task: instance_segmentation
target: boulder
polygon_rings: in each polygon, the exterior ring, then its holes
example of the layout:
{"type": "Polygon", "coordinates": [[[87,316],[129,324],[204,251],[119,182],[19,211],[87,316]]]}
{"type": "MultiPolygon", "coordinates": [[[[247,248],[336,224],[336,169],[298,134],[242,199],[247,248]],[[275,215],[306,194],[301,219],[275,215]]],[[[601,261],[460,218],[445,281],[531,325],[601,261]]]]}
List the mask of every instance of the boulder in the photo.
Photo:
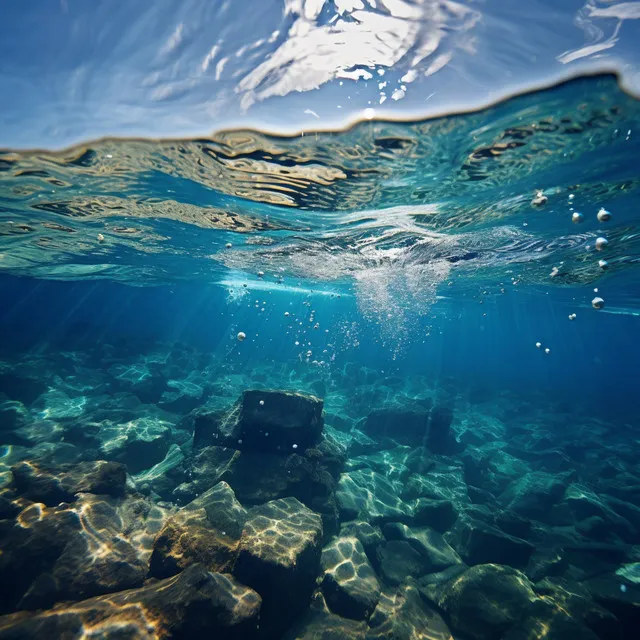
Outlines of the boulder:
{"type": "Polygon", "coordinates": [[[324,425],[323,416],[323,401],[314,396],[282,391],[246,390],[232,409],[196,416],[194,430],[194,446],[198,448],[203,446],[212,445],[232,446],[243,451],[251,451],[281,453],[296,451],[301,452],[319,442],[324,425]]]}
{"type": "Polygon", "coordinates": [[[399,585],[406,581],[407,577],[416,578],[429,572],[429,562],[408,542],[403,540],[391,540],[379,546],[377,550],[377,562],[382,577],[387,584],[394,585],[399,585]]]}
{"type": "Polygon", "coordinates": [[[419,498],[415,506],[413,524],[420,526],[428,526],[440,533],[448,531],[454,524],[457,519],[458,514],[454,505],[450,500],[441,500],[425,498],[419,498]]]}
{"type": "Polygon", "coordinates": [[[63,599],[80,599],[142,585],[147,572],[147,564],[140,556],[140,552],[127,537],[123,520],[110,500],[85,493],[72,506],[64,503],[56,507],[48,507],[41,504],[33,504],[19,512],[15,523],[7,523],[0,533],[3,552],[0,556],[0,593],[4,610],[45,608],[63,599]]]}
{"type": "Polygon", "coordinates": [[[426,568],[425,573],[434,573],[453,565],[462,563],[461,558],[439,533],[429,528],[411,528],[401,523],[388,523],[383,526],[383,532],[388,541],[399,540],[407,542],[421,556],[422,562],[426,568]]]}
{"type": "Polygon", "coordinates": [[[502,494],[499,498],[499,502],[505,507],[522,516],[539,520],[546,521],[552,508],[563,498],[567,485],[566,477],[556,474],[551,474],[539,471],[527,473],[513,481],[502,494]]]}
{"type": "Polygon", "coordinates": [[[137,638],[144,639],[159,636],[184,640],[200,637],[212,637],[228,640],[248,640],[257,637],[259,615],[261,600],[258,594],[226,574],[210,573],[200,565],[192,565],[179,575],[138,588],[106,596],[97,597],[68,605],[62,604],[49,611],[38,613],[18,613],[0,617],[0,639],[28,638],[32,640],[49,640],[53,638],[73,638],[85,636],[88,628],[95,638],[137,638]]]}
{"type": "Polygon", "coordinates": [[[360,542],[357,537],[338,537],[322,550],[321,567],[323,572],[322,583],[322,589],[329,608],[335,613],[343,617],[359,620],[367,620],[377,604],[380,593],[379,583],[360,542]]]}
{"type": "Polygon", "coordinates": [[[407,639],[420,638],[438,640],[454,640],[446,623],[435,609],[429,606],[421,599],[419,591],[412,585],[403,585],[396,588],[383,591],[378,604],[369,622],[369,630],[366,636],[367,640],[407,639]]]}
{"type": "Polygon", "coordinates": [[[322,534],[322,521],[319,515],[311,511],[295,498],[287,498],[272,501],[251,509],[243,530],[234,575],[241,581],[256,590],[263,597],[263,607],[261,615],[261,625],[270,630],[271,637],[280,637],[294,619],[308,604],[315,585],[315,580],[319,570],[322,534]]]}
{"type": "Polygon", "coordinates": [[[192,564],[199,563],[212,571],[227,572],[232,570],[237,556],[239,541],[247,516],[247,512],[236,499],[232,489],[226,482],[220,482],[167,520],[155,540],[150,562],[150,572],[155,577],[164,578],[175,574],[192,564]]]}
{"type": "Polygon", "coordinates": [[[355,536],[361,543],[365,552],[370,559],[375,557],[377,547],[385,541],[380,527],[372,525],[364,520],[350,521],[343,524],[340,529],[340,537],[348,537],[355,536]]]}
{"type": "Polygon", "coordinates": [[[124,496],[126,486],[126,467],[120,463],[98,460],[87,462],[82,462],[72,465],[47,466],[25,461],[12,466],[13,483],[17,494],[35,502],[40,502],[53,507],[61,502],[74,502],[78,493],[88,493],[108,495],[114,497],[124,496]]]}
{"type": "Polygon", "coordinates": [[[488,640],[500,637],[529,613],[531,605],[536,601],[536,596],[526,576],[516,569],[492,564],[486,564],[472,567],[443,584],[436,584],[436,588],[423,588],[422,593],[447,614],[452,629],[474,640],[488,640]]]}
{"type": "Polygon", "coordinates": [[[492,563],[499,564],[504,564],[514,567],[525,567],[536,547],[528,541],[507,534],[491,525],[469,517],[458,520],[453,530],[447,534],[447,540],[467,564],[471,565],[492,563]]]}

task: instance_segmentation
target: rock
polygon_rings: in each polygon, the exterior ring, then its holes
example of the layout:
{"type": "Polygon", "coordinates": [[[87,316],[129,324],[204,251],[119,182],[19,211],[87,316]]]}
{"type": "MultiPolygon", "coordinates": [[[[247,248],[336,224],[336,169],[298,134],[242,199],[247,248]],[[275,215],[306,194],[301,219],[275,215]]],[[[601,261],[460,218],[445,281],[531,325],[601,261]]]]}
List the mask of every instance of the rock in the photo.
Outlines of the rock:
{"type": "Polygon", "coordinates": [[[436,406],[431,411],[430,416],[428,436],[426,440],[426,446],[435,453],[443,455],[451,455],[461,452],[465,447],[457,442],[451,432],[451,424],[453,420],[453,412],[451,408],[443,406],[436,406]]]}
{"type": "Polygon", "coordinates": [[[187,503],[225,478],[232,470],[240,456],[240,452],[234,449],[220,446],[208,446],[196,452],[190,457],[185,460],[181,468],[173,467],[169,474],[177,480],[183,478],[188,479],[188,482],[182,482],[174,489],[173,494],[174,499],[183,503],[187,503]]]}
{"type": "Polygon", "coordinates": [[[583,520],[595,516],[601,518],[606,524],[609,531],[631,544],[640,542],[639,533],[631,523],[612,509],[598,496],[586,487],[574,483],[570,485],[565,492],[564,501],[572,512],[576,520],[583,520]]]}
{"type": "Polygon", "coordinates": [[[491,563],[504,564],[515,567],[525,567],[535,548],[534,545],[525,540],[509,535],[492,526],[470,518],[459,519],[454,529],[447,536],[447,540],[456,550],[467,564],[471,565],[491,563]]]}
{"type": "Polygon", "coordinates": [[[28,406],[32,404],[37,400],[39,396],[46,392],[48,386],[43,380],[34,378],[27,377],[5,371],[0,374],[0,392],[4,394],[11,400],[17,401],[28,406]]]}
{"type": "Polygon", "coordinates": [[[415,506],[413,523],[418,526],[428,526],[441,533],[448,531],[454,524],[457,519],[458,514],[453,503],[449,500],[437,500],[426,498],[419,498],[415,506]]]}
{"type": "MultiPolygon", "coordinates": [[[[640,624],[640,585],[618,573],[609,573],[594,577],[582,583],[588,590],[595,602],[613,614],[617,619],[618,634],[620,638],[631,638],[636,635],[640,624]]],[[[607,637],[614,637],[613,634],[607,637]]]]}
{"type": "Polygon", "coordinates": [[[569,638],[573,640],[597,640],[601,638],[612,638],[612,636],[598,636],[590,629],[572,616],[567,613],[565,609],[552,601],[538,600],[532,604],[526,617],[515,624],[505,635],[501,636],[501,640],[538,640],[542,633],[545,640],[565,640],[569,638]]]}
{"type": "Polygon", "coordinates": [[[421,557],[426,568],[425,573],[432,573],[440,571],[452,565],[462,563],[461,558],[439,533],[429,528],[412,528],[400,523],[388,523],[383,526],[383,533],[388,540],[401,540],[407,542],[421,557]]]}
{"type": "MultiPolygon", "coordinates": [[[[593,634],[600,638],[622,639],[617,618],[609,611],[596,603],[587,587],[579,583],[561,578],[545,578],[534,586],[536,593],[544,598],[545,607],[540,606],[540,601],[536,602],[528,617],[521,626],[526,630],[546,625],[550,630],[550,637],[593,638],[593,634]]],[[[516,635],[520,630],[516,629],[513,637],[529,637],[523,634],[516,635]]]]}
{"type": "Polygon", "coordinates": [[[568,562],[566,554],[560,549],[552,548],[548,549],[537,549],[530,559],[524,572],[532,582],[537,582],[547,577],[562,575],[568,569],[568,562]]]}
{"type": "Polygon", "coordinates": [[[322,532],[322,522],[320,517],[294,498],[286,498],[272,501],[251,509],[243,530],[238,556],[233,573],[239,580],[255,589],[263,598],[263,609],[261,615],[261,625],[270,630],[273,637],[279,637],[292,621],[307,605],[314,587],[320,561],[322,532]]]}
{"type": "Polygon", "coordinates": [[[147,494],[152,492],[158,495],[163,500],[171,501],[174,497],[173,492],[176,487],[174,475],[176,471],[180,474],[180,468],[185,460],[185,455],[177,444],[173,443],[170,447],[164,459],[152,467],[141,472],[133,477],[137,489],[141,492],[147,494]]]}
{"type": "Polygon", "coordinates": [[[231,576],[209,572],[200,565],[192,565],[177,576],[136,589],[90,599],[68,605],[63,604],[42,613],[20,613],[0,617],[0,639],[28,638],[32,640],[49,640],[53,638],[73,638],[85,635],[88,628],[95,638],[142,638],[160,637],[183,638],[212,637],[228,640],[247,640],[257,637],[258,620],[261,600],[258,594],[235,581],[231,576]]]}
{"type": "Polygon", "coordinates": [[[239,401],[230,410],[197,416],[194,429],[194,447],[215,444],[236,447],[243,451],[282,453],[294,451],[302,452],[319,442],[323,428],[323,401],[314,396],[281,391],[250,390],[244,391],[239,401]]]}
{"type": "Polygon", "coordinates": [[[25,461],[12,466],[13,481],[17,494],[35,502],[41,502],[49,506],[54,506],[62,502],[74,502],[78,493],[88,493],[108,495],[114,497],[124,496],[126,485],[126,467],[120,463],[99,460],[90,462],[82,462],[72,465],[61,465],[57,467],[49,467],[25,461]]]}
{"type": "Polygon", "coordinates": [[[492,564],[486,564],[469,568],[436,591],[424,594],[432,599],[434,603],[446,613],[453,630],[476,640],[487,640],[500,637],[529,613],[531,605],[535,602],[536,596],[526,576],[516,569],[492,564]]]}
{"type": "Polygon", "coordinates": [[[107,421],[100,429],[98,436],[100,443],[100,454],[107,459],[124,463],[129,471],[134,474],[151,467],[163,460],[166,455],[171,444],[171,428],[169,422],[154,416],[144,416],[124,423],[112,422],[107,421]]]}
{"type": "Polygon", "coordinates": [[[396,585],[400,585],[409,577],[416,578],[429,572],[429,563],[409,542],[401,540],[391,540],[378,547],[377,551],[378,557],[378,562],[382,576],[387,584],[396,585]]]}
{"type": "Polygon", "coordinates": [[[127,539],[123,520],[107,498],[99,498],[90,494],[84,494],[72,505],[65,504],[52,508],[39,504],[28,506],[17,516],[16,523],[7,523],[0,535],[3,552],[0,556],[0,587],[4,610],[45,608],[63,599],[79,599],[141,585],[147,572],[147,565],[141,558],[140,550],[127,539]]]}
{"type": "Polygon", "coordinates": [[[336,495],[343,520],[356,519],[360,513],[369,522],[399,521],[410,521],[413,516],[413,507],[400,498],[402,483],[387,480],[382,474],[369,470],[355,470],[342,474],[336,491],[336,495]]]}
{"type": "Polygon", "coordinates": [[[498,528],[509,535],[525,539],[530,535],[532,526],[531,521],[515,513],[508,511],[503,511],[498,513],[495,519],[495,523],[498,528]]]}
{"type": "Polygon", "coordinates": [[[562,500],[567,486],[566,480],[563,476],[536,471],[524,475],[512,482],[499,498],[499,502],[507,508],[522,516],[539,520],[546,521],[553,506],[562,500]]]}
{"type": "Polygon", "coordinates": [[[364,640],[368,628],[366,622],[343,618],[333,613],[326,606],[321,610],[313,606],[285,637],[285,640],[364,640]]]}
{"type": "Polygon", "coordinates": [[[380,593],[379,583],[360,542],[357,537],[338,537],[322,550],[321,565],[323,571],[322,588],[328,606],[335,613],[343,617],[359,620],[367,620],[377,604],[380,593]]]}
{"type": "Polygon", "coordinates": [[[440,615],[433,609],[423,602],[418,591],[414,586],[404,585],[394,589],[385,590],[381,595],[380,600],[369,622],[370,629],[366,636],[367,640],[411,640],[415,638],[421,638],[425,640],[453,640],[450,630],[440,615]]]}
{"type": "Polygon", "coordinates": [[[171,576],[192,564],[199,563],[212,571],[227,572],[232,570],[236,559],[241,532],[246,520],[247,512],[236,499],[231,487],[226,482],[220,482],[168,519],[155,541],[150,563],[150,571],[153,576],[161,578],[171,576]]]}
{"type": "Polygon", "coordinates": [[[380,528],[365,521],[351,521],[343,524],[340,529],[340,537],[346,537],[355,536],[361,543],[365,552],[370,560],[376,557],[376,548],[385,541],[385,539],[380,528]]]}
{"type": "Polygon", "coordinates": [[[372,411],[359,425],[360,430],[372,437],[378,439],[382,437],[390,438],[402,444],[413,446],[420,446],[425,442],[428,435],[429,425],[429,412],[423,409],[413,410],[381,409],[372,411]]]}

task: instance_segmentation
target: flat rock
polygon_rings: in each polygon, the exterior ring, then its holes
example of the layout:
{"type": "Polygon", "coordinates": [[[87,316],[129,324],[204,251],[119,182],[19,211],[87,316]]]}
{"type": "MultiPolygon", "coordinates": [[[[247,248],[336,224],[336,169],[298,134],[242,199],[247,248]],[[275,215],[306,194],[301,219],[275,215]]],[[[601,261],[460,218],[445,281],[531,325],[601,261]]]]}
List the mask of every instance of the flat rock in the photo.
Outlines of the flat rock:
{"type": "Polygon", "coordinates": [[[384,475],[370,470],[362,470],[350,471],[341,475],[336,494],[342,517],[346,520],[357,518],[360,513],[369,522],[397,521],[410,521],[413,516],[413,506],[401,499],[402,484],[400,482],[387,480],[384,475]]]}
{"type": "Polygon", "coordinates": [[[294,497],[272,501],[251,509],[242,533],[238,556],[233,573],[239,580],[255,589],[263,598],[262,623],[278,638],[291,622],[308,604],[319,569],[321,551],[322,525],[321,517],[306,507],[294,497]]]}
{"type": "Polygon", "coordinates": [[[362,545],[357,537],[338,537],[322,550],[321,565],[323,573],[322,588],[328,606],[335,613],[343,617],[359,620],[365,620],[371,615],[378,601],[380,593],[380,586],[362,545]]]}
{"type": "Polygon", "coordinates": [[[247,512],[236,499],[232,489],[226,482],[220,482],[169,518],[155,540],[150,562],[150,571],[153,576],[163,578],[175,574],[192,564],[199,563],[212,571],[227,572],[232,570],[237,556],[239,541],[247,516],[247,512]]]}
{"type": "Polygon", "coordinates": [[[94,638],[133,638],[142,640],[158,637],[184,638],[213,637],[228,640],[243,640],[257,637],[259,614],[261,600],[258,594],[226,574],[210,573],[200,565],[192,565],[177,576],[136,589],[90,599],[68,605],[60,605],[51,610],[40,613],[19,613],[0,617],[0,639],[50,640],[54,638],[81,638],[89,628],[94,638]]]}
{"type": "Polygon", "coordinates": [[[526,576],[516,569],[492,564],[474,566],[434,590],[423,590],[424,594],[446,613],[453,630],[476,640],[487,640],[500,637],[528,614],[531,606],[536,600],[536,596],[526,576]]]}

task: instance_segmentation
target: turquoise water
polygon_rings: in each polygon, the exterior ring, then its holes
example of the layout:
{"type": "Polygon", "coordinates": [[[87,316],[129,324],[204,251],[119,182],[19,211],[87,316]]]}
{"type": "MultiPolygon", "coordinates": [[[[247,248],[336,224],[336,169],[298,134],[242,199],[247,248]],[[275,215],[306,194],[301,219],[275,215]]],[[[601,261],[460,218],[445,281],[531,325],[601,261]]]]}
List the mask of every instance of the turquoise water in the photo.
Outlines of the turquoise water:
{"type": "MultiPolygon", "coordinates": [[[[640,602],[640,482],[637,398],[640,304],[638,212],[640,104],[611,73],[597,73],[513,97],[483,109],[457,113],[455,91],[443,102],[451,115],[402,121],[353,107],[360,120],[347,129],[298,127],[292,106],[287,137],[240,127],[194,138],[104,138],[49,152],[84,135],[86,121],[75,114],[47,144],[34,144],[25,128],[10,127],[0,163],[0,638],[377,638],[461,640],[610,639],[636,637],[640,602]]],[[[447,73],[468,72],[454,30],[474,34],[473,5],[447,4],[443,16],[447,73]]],[[[632,22],[635,7],[592,3],[580,10],[589,46],[607,45],[616,35],[588,31],[587,18],[632,22]]],[[[322,34],[332,16],[290,3],[291,39],[303,18],[322,34]]],[[[285,77],[262,70],[266,78],[234,99],[260,101],[285,77]]],[[[192,56],[197,39],[186,25],[163,56],[192,56]]],[[[621,45],[619,53],[625,86],[633,84],[633,56],[621,45]]],[[[579,45],[548,36],[560,54],[579,60],[579,45]]],[[[484,23],[491,34],[501,25],[487,4],[484,23]]],[[[149,136],[159,124],[133,125],[131,131],[149,136]]],[[[116,118],[105,127],[92,132],[122,134],[116,118]]],[[[271,64],[287,46],[274,37],[271,64]]],[[[333,69],[323,95],[343,77],[333,69]]],[[[19,91],[8,100],[11,114],[21,101],[19,91]]],[[[183,133],[195,123],[185,114],[183,133]]],[[[171,65],[162,57],[158,74],[171,65]]]]}

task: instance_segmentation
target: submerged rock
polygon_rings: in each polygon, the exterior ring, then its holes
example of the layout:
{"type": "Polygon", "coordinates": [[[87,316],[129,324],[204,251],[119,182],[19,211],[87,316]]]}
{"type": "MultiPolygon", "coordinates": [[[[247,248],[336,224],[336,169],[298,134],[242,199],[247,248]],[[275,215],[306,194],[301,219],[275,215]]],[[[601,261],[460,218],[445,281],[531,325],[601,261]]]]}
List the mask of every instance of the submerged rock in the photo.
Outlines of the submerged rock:
{"type": "Polygon", "coordinates": [[[452,545],[467,564],[471,565],[491,563],[504,564],[515,567],[525,567],[534,551],[536,546],[527,541],[505,533],[495,527],[475,519],[467,517],[459,519],[452,531],[447,534],[447,541],[452,545]]]}
{"type": "Polygon", "coordinates": [[[301,452],[319,442],[323,429],[323,401],[314,396],[282,391],[250,390],[243,392],[242,396],[231,409],[196,416],[194,430],[194,446],[198,448],[203,446],[214,445],[232,446],[243,451],[251,451],[281,453],[296,451],[301,452]]]}
{"type": "Polygon", "coordinates": [[[411,528],[401,523],[389,523],[384,525],[383,532],[387,539],[391,541],[395,540],[407,542],[421,557],[421,564],[426,567],[425,573],[432,573],[443,570],[452,565],[462,563],[461,558],[439,533],[429,528],[411,528]]]}
{"type": "Polygon", "coordinates": [[[358,620],[367,619],[373,611],[378,601],[380,593],[379,583],[360,542],[356,537],[339,537],[322,550],[321,565],[323,571],[322,588],[327,604],[333,612],[341,616],[358,620]]]}
{"type": "Polygon", "coordinates": [[[126,467],[120,463],[97,460],[90,462],[82,462],[72,465],[47,466],[25,461],[12,466],[13,483],[17,494],[35,502],[40,502],[53,507],[61,502],[74,502],[80,492],[106,495],[117,497],[124,495],[126,486],[126,467]]]}
{"type": "Polygon", "coordinates": [[[153,576],[163,578],[174,574],[194,563],[200,563],[211,571],[227,572],[232,570],[237,556],[239,541],[247,516],[247,512],[236,499],[232,489],[226,482],[220,482],[167,520],[162,530],[155,540],[150,562],[150,571],[153,576]]]}
{"type": "Polygon", "coordinates": [[[366,622],[345,618],[331,612],[321,593],[317,593],[314,597],[312,604],[307,613],[302,618],[285,636],[285,640],[364,640],[368,629],[366,622]]]}
{"type": "Polygon", "coordinates": [[[366,636],[367,640],[407,639],[420,638],[438,640],[454,640],[446,623],[436,611],[423,602],[417,589],[409,585],[404,585],[395,589],[386,590],[382,593],[378,604],[369,622],[370,628],[366,636]]]}
{"type": "Polygon", "coordinates": [[[139,588],[107,596],[98,597],[68,605],[60,605],[49,611],[34,614],[19,613],[0,617],[0,639],[28,638],[34,640],[82,637],[89,628],[92,636],[98,638],[138,638],[167,637],[186,640],[201,637],[213,637],[229,640],[242,640],[254,638],[257,634],[261,598],[258,594],[227,575],[209,572],[200,565],[192,565],[177,576],[139,588]]]}
{"type": "Polygon", "coordinates": [[[475,640],[488,640],[499,637],[527,615],[536,597],[531,585],[525,575],[513,568],[491,564],[486,564],[469,568],[464,573],[455,575],[447,582],[443,584],[435,583],[422,589],[423,594],[446,613],[453,629],[475,640]]]}
{"type": "Polygon", "coordinates": [[[314,586],[320,563],[322,531],[322,522],[320,517],[294,498],[287,498],[272,501],[250,510],[242,534],[238,556],[233,573],[239,580],[255,589],[263,597],[263,609],[261,615],[261,625],[270,630],[270,637],[278,638],[300,612],[308,605],[314,586]]]}
{"type": "Polygon", "coordinates": [[[409,504],[400,497],[402,486],[400,482],[387,480],[383,474],[369,470],[353,470],[341,475],[336,494],[342,518],[346,520],[356,519],[361,513],[363,518],[372,522],[397,521],[409,521],[413,516],[413,505],[409,504]]]}
{"type": "Polygon", "coordinates": [[[390,438],[401,444],[412,446],[424,446],[434,453],[448,455],[458,452],[463,448],[455,439],[451,431],[451,425],[453,418],[453,412],[449,407],[437,406],[429,410],[430,404],[425,401],[423,405],[410,410],[402,409],[378,409],[369,414],[358,426],[362,431],[373,438],[390,438]]]}
{"type": "Polygon", "coordinates": [[[147,572],[147,565],[140,550],[127,538],[125,530],[126,524],[109,499],[83,494],[74,505],[62,504],[56,507],[47,507],[42,504],[32,504],[18,514],[15,523],[6,523],[0,532],[3,552],[0,556],[0,593],[5,612],[14,609],[36,609],[50,606],[57,601],[80,599],[142,585],[147,572]]]}

